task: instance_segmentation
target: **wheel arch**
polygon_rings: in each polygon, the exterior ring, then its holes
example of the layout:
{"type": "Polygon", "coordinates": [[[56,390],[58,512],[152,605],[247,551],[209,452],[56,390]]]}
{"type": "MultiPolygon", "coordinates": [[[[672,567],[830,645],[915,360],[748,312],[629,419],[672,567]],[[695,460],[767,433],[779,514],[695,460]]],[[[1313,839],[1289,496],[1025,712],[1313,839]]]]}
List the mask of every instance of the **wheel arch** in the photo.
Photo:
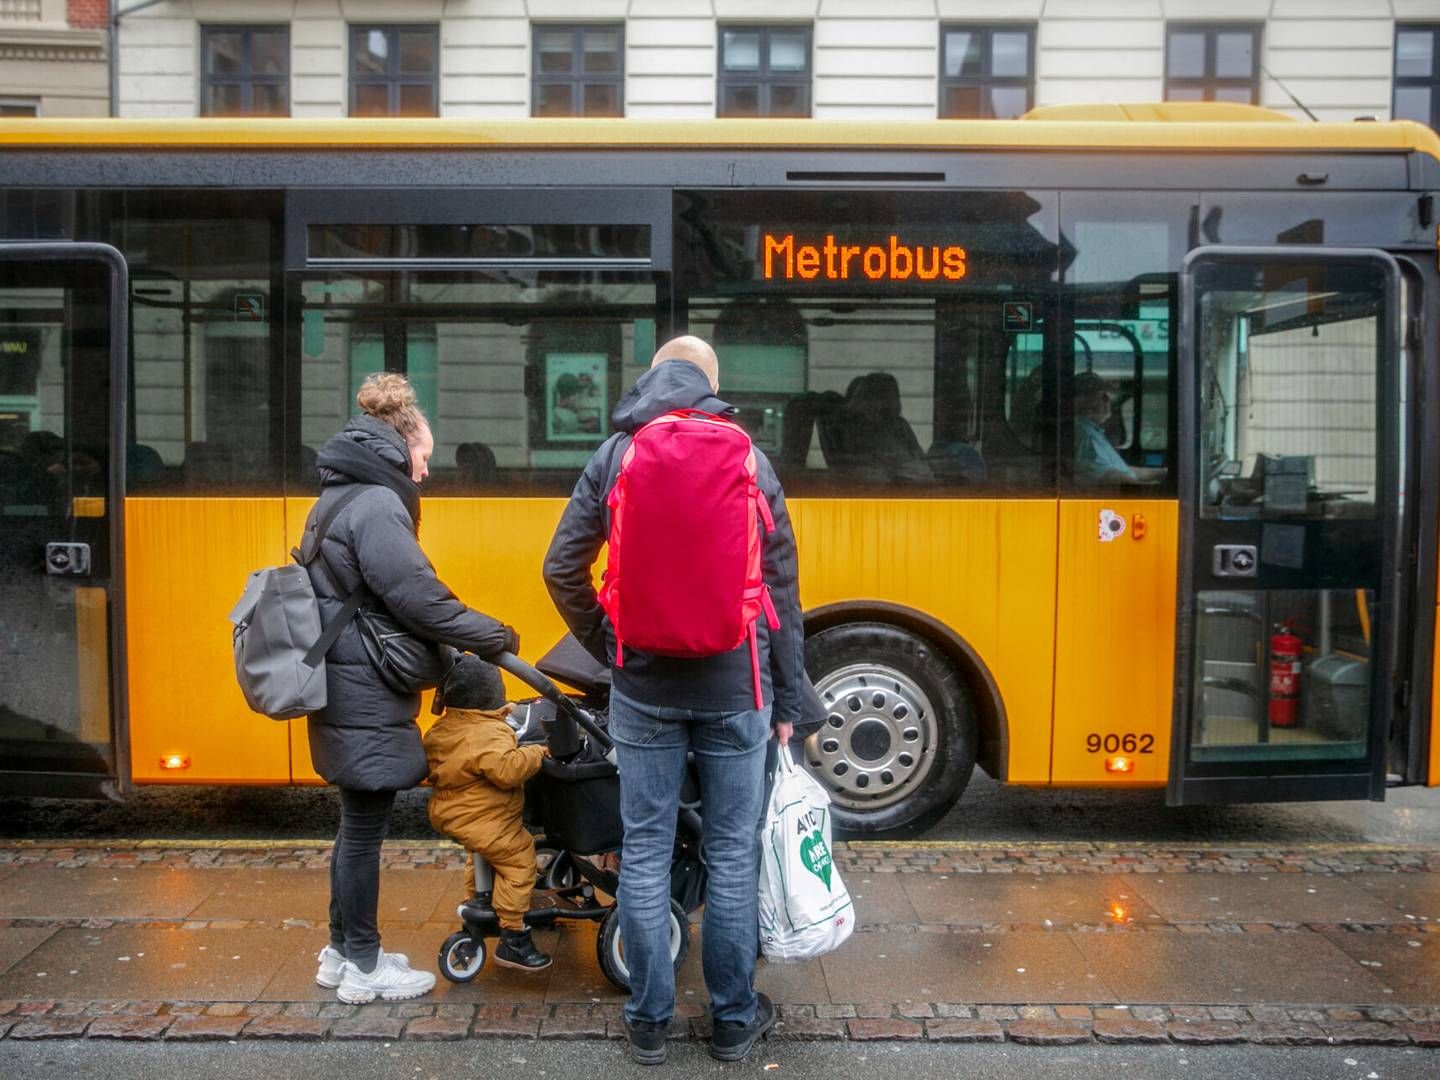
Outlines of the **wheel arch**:
{"type": "Polygon", "coordinates": [[[883,601],[859,600],[824,605],[805,612],[804,619],[806,636],[847,623],[878,622],[909,631],[927,640],[953,664],[963,680],[975,711],[979,731],[976,762],[992,778],[1003,781],[1008,778],[1008,720],[1002,696],[991,671],[970,643],[943,622],[914,608],[883,601]]]}

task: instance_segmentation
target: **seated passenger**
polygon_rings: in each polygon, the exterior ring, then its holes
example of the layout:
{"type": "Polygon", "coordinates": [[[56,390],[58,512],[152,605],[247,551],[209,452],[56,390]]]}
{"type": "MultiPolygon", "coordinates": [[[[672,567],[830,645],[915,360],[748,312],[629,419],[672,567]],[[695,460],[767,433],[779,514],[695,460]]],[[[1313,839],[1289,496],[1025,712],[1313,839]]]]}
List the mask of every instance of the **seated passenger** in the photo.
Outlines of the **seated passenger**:
{"type": "Polygon", "coordinates": [[[844,462],[860,480],[883,483],[928,483],[934,479],[914,431],[903,417],[898,381],[888,372],[872,372],[857,378],[850,384],[844,414],[844,462]]]}
{"type": "Polygon", "coordinates": [[[467,860],[467,893],[482,907],[493,907],[502,929],[501,941],[494,955],[495,963],[525,971],[539,971],[549,967],[552,959],[537,949],[524,922],[538,873],[534,841],[523,823],[524,783],[538,772],[549,748],[542,745],[520,746],[506,718],[513,707],[505,702],[504,686],[498,671],[484,660],[463,654],[438,693],[445,711],[423,738],[433,792],[428,809],[431,825],[488,862],[494,872],[494,894],[475,894],[474,862],[467,860]]]}
{"type": "Polygon", "coordinates": [[[978,449],[969,443],[962,441],[932,444],[928,456],[928,462],[936,480],[944,483],[961,484],[984,484],[988,478],[988,471],[984,458],[978,449]]]}
{"type": "Polygon", "coordinates": [[[1077,483],[1090,486],[1155,482],[1163,477],[1164,469],[1134,468],[1127,463],[1105,434],[1104,425],[1111,415],[1113,390],[1108,382],[1092,372],[1083,372],[1074,378],[1075,417],[1074,426],[1074,470],[1077,483]]]}

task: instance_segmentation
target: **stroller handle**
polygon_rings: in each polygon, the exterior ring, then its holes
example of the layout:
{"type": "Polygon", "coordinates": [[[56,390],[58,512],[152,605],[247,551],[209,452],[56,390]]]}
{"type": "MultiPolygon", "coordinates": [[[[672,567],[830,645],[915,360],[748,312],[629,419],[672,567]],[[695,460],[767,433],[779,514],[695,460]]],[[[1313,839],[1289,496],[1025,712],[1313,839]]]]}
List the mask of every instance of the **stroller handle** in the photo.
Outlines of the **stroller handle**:
{"type": "Polygon", "coordinates": [[[548,677],[513,653],[503,651],[485,658],[497,667],[510,673],[539,693],[583,728],[603,753],[604,758],[612,764],[616,764],[616,754],[613,742],[587,711],[582,708],[570,697],[562,692],[548,677]]]}

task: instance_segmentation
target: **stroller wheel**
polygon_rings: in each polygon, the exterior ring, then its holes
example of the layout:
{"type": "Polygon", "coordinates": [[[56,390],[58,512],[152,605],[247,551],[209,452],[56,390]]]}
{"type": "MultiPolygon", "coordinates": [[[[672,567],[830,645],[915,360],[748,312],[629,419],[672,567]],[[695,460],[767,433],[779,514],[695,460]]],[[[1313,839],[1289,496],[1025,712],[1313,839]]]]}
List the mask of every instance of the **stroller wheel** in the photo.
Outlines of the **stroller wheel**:
{"type": "MultiPolygon", "coordinates": [[[[601,921],[597,938],[597,956],[603,975],[621,991],[630,991],[629,970],[625,963],[623,942],[620,929],[619,910],[617,906],[612,908],[601,921]]],[[[689,923],[683,907],[672,899],[670,905],[670,950],[673,967],[677,974],[685,959],[689,946],[689,923]]]]}
{"type": "Polygon", "coordinates": [[[486,958],[486,950],[483,938],[472,938],[467,931],[458,931],[445,939],[440,948],[438,958],[439,970],[450,982],[465,983],[474,979],[482,971],[486,958]]]}

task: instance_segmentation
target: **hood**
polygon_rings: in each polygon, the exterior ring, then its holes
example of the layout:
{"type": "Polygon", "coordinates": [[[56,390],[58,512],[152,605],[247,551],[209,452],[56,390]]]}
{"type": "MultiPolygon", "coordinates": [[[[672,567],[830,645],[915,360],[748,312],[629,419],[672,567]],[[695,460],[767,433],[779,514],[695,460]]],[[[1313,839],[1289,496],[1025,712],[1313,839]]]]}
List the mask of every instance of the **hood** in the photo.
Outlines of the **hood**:
{"type": "Polygon", "coordinates": [[[386,423],[363,414],[352,419],[341,432],[328,439],[317,454],[317,469],[322,487],[354,483],[371,484],[390,488],[400,497],[418,530],[420,515],[419,486],[409,476],[409,451],[403,437],[386,423]]]}
{"type": "Polygon", "coordinates": [[[735,411],[734,407],[715,396],[703,371],[695,364],[682,360],[670,360],[648,370],[618,401],[612,414],[613,425],[618,431],[630,432],[666,413],[680,409],[698,409],[729,418],[735,411]]]}
{"type": "Polygon", "coordinates": [[[497,724],[509,728],[500,711],[447,709],[425,735],[423,741],[430,768],[430,781],[435,788],[459,787],[474,783],[476,778],[465,771],[469,755],[465,752],[467,743],[484,725],[497,724]]]}

